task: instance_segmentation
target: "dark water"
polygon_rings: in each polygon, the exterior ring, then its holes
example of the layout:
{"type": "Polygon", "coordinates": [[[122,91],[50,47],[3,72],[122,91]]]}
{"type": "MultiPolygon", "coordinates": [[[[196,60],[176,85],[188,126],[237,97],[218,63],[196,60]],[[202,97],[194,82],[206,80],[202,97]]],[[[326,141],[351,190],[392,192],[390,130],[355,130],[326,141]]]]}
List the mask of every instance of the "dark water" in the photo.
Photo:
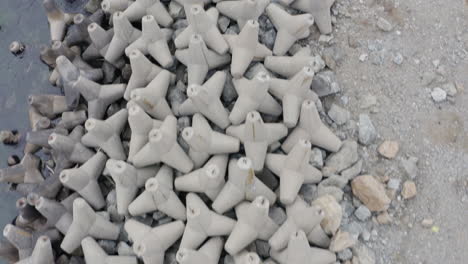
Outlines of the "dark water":
{"type": "MultiPolygon", "coordinates": [[[[60,90],[49,83],[49,68],[39,60],[39,46],[50,43],[49,31],[46,17],[42,5],[42,0],[0,0],[0,118],[0,130],[7,129],[17,129],[23,137],[20,144],[16,146],[6,146],[0,143],[0,167],[6,167],[7,157],[12,154],[17,154],[21,159],[25,135],[29,128],[27,96],[30,94],[51,93],[59,94],[60,90]],[[9,52],[9,44],[15,40],[24,43],[27,48],[22,56],[15,56],[9,52]]],[[[7,184],[0,184],[0,231],[8,223],[12,221],[16,215],[15,202],[20,196],[14,192],[9,192],[7,184]]],[[[68,10],[79,10],[85,1],[78,1],[69,0],[58,3],[68,10]]]]}

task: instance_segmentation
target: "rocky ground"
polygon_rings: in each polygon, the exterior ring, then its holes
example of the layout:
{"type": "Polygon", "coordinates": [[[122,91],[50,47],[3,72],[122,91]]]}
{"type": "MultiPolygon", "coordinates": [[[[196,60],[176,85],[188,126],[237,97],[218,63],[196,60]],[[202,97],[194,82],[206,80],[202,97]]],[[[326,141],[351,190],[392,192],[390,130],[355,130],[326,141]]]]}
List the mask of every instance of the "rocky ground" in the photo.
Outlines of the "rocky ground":
{"type": "MultiPolygon", "coordinates": [[[[468,120],[468,96],[464,89],[468,87],[468,2],[460,0],[437,1],[433,0],[338,0],[332,10],[335,18],[335,30],[331,37],[322,36],[317,32],[308,40],[314,54],[321,54],[328,68],[335,72],[321,73],[325,80],[331,75],[334,89],[340,88],[340,92],[323,100],[326,120],[342,138],[349,139],[339,154],[324,159],[318,149],[314,151],[312,162],[326,172],[330,168],[342,167],[341,176],[355,177],[355,172],[362,165],[361,175],[372,175],[376,178],[364,177],[354,178],[353,183],[344,187],[344,195],[340,188],[326,188],[342,184],[333,177],[321,186],[305,186],[300,193],[309,201],[322,191],[339,198],[343,217],[340,228],[342,233],[333,243],[341,263],[464,263],[468,257],[468,230],[465,226],[468,221],[468,120]],[[392,199],[387,213],[369,212],[389,202],[388,197],[392,199]],[[372,197],[370,202],[363,204],[353,194],[357,196],[366,194],[372,197]]],[[[4,112],[12,108],[12,99],[24,101],[31,88],[25,86],[19,91],[9,90],[1,101],[4,112]]],[[[10,116],[1,114],[1,123],[12,120],[10,116]]],[[[44,73],[38,78],[44,84],[47,77],[44,73]]],[[[16,126],[21,133],[26,123],[16,126]]],[[[268,42],[271,36],[264,34],[263,41],[268,42]]],[[[6,151],[2,150],[2,157],[6,157],[6,151]]],[[[11,89],[13,84],[4,83],[11,89]]],[[[2,125],[1,129],[13,127],[2,125]]],[[[7,62],[14,67],[16,62],[7,62]]],[[[19,20],[29,20],[23,16],[19,20]]]]}

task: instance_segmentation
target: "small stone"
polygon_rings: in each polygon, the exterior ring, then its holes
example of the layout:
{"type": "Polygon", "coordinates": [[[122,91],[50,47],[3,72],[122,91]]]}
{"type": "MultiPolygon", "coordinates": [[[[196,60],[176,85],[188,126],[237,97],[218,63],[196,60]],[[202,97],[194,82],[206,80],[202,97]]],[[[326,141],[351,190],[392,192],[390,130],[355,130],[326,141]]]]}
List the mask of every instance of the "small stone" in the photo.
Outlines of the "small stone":
{"type": "Polygon", "coordinates": [[[177,115],[178,115],[180,106],[187,98],[186,94],[185,92],[186,88],[185,84],[181,81],[179,81],[174,88],[168,90],[168,99],[172,108],[173,112],[177,115]]]}
{"type": "Polygon", "coordinates": [[[454,83],[450,82],[451,83],[444,84],[442,87],[442,89],[446,92],[448,96],[452,96],[452,97],[456,95],[457,93],[457,89],[454,83]]]}
{"type": "Polygon", "coordinates": [[[393,62],[398,65],[401,65],[403,62],[404,58],[402,54],[400,53],[396,53],[393,58],[393,62]]]}
{"type": "Polygon", "coordinates": [[[355,178],[351,183],[352,189],[353,194],[364,204],[365,204],[370,211],[383,211],[387,209],[391,201],[386,194],[383,184],[370,175],[362,175],[355,178]]]}
{"type": "Polygon", "coordinates": [[[14,41],[10,44],[9,48],[11,53],[15,54],[13,55],[18,55],[24,52],[25,48],[24,44],[18,41],[14,41]]]}
{"type": "Polygon", "coordinates": [[[418,164],[418,158],[416,157],[411,156],[406,159],[402,159],[401,161],[401,165],[406,174],[409,178],[414,179],[417,177],[418,171],[418,167],[417,162],[418,164]]]}
{"type": "Polygon", "coordinates": [[[389,32],[393,29],[393,25],[387,20],[381,17],[377,20],[377,27],[381,30],[385,32],[389,32]]]}
{"type": "Polygon", "coordinates": [[[338,173],[352,166],[359,158],[357,150],[357,142],[348,140],[343,142],[341,149],[337,152],[332,154],[326,159],[325,166],[329,168],[330,171],[334,173],[338,173]]]}
{"type": "Polygon", "coordinates": [[[392,218],[391,217],[388,213],[387,211],[380,213],[377,217],[377,222],[380,224],[388,224],[392,222],[392,218]]]}
{"type": "Polygon", "coordinates": [[[339,230],[333,237],[331,241],[329,249],[334,252],[339,252],[351,247],[355,245],[357,241],[348,232],[339,230]]]}
{"type": "Polygon", "coordinates": [[[315,73],[317,73],[324,69],[326,65],[325,62],[320,55],[313,56],[309,63],[315,73]]]}
{"type": "Polygon", "coordinates": [[[316,185],[312,184],[306,184],[302,185],[299,191],[299,195],[307,202],[309,203],[313,201],[316,197],[316,193],[318,188],[316,185]]]}
{"type": "Polygon", "coordinates": [[[341,61],[343,59],[344,55],[341,49],[340,49],[336,46],[331,46],[333,47],[328,47],[323,50],[322,53],[323,58],[326,64],[330,69],[335,70],[337,66],[341,61]]]}
{"type": "Polygon", "coordinates": [[[162,219],[166,217],[167,215],[164,213],[158,210],[154,212],[152,216],[154,220],[156,220],[157,221],[162,219]]]}
{"type": "Polygon", "coordinates": [[[325,44],[330,43],[330,41],[334,38],[333,35],[320,35],[319,40],[318,38],[319,43],[321,43],[325,44]]]}
{"type": "Polygon", "coordinates": [[[446,91],[445,91],[439,87],[437,87],[433,89],[431,93],[431,96],[434,101],[435,102],[437,103],[442,102],[446,100],[447,95],[446,91]]]}
{"type": "Polygon", "coordinates": [[[395,178],[391,178],[387,183],[387,187],[390,189],[394,190],[398,190],[400,186],[401,181],[400,180],[395,178]]]}
{"type": "Polygon", "coordinates": [[[283,208],[276,206],[274,206],[270,208],[269,212],[269,216],[276,224],[280,226],[286,221],[287,217],[287,216],[283,208]]]}
{"type": "Polygon", "coordinates": [[[371,236],[371,233],[367,230],[363,230],[362,235],[361,233],[361,238],[365,241],[369,241],[371,236]]]}
{"type": "MultiPolygon", "coordinates": [[[[230,35],[235,35],[239,34],[240,31],[239,28],[237,24],[233,24],[235,25],[232,25],[227,29],[225,34],[230,35]]],[[[258,36],[260,37],[263,35],[258,36]]]]}
{"type": "Polygon", "coordinates": [[[13,166],[19,163],[20,162],[20,158],[16,155],[12,155],[8,157],[7,162],[8,166],[13,166]]]}
{"type": "Polygon", "coordinates": [[[359,56],[359,61],[364,62],[368,60],[368,56],[370,56],[366,53],[364,53],[359,56]]]}
{"type": "Polygon", "coordinates": [[[426,228],[428,228],[432,227],[434,223],[433,219],[429,218],[426,218],[422,220],[421,225],[426,228]]]}
{"type": "Polygon", "coordinates": [[[352,201],[346,200],[344,200],[340,202],[340,206],[342,207],[343,211],[343,216],[346,218],[350,217],[354,212],[355,208],[351,202],[352,201]]]}
{"type": "Polygon", "coordinates": [[[395,158],[399,150],[399,144],[397,141],[389,140],[385,140],[378,148],[378,150],[379,154],[388,159],[392,159],[395,158]]]}
{"type": "Polygon", "coordinates": [[[376,263],[375,258],[375,254],[373,251],[363,244],[357,244],[359,245],[355,245],[352,249],[353,255],[352,264],[374,264],[376,263]]]}
{"type": "Polygon", "coordinates": [[[327,70],[328,71],[323,71],[315,75],[313,79],[312,86],[313,91],[316,92],[319,97],[321,97],[337,93],[341,91],[341,88],[337,81],[337,79],[335,73],[331,71],[327,70]]]}
{"type": "Polygon", "coordinates": [[[362,109],[366,109],[374,106],[377,105],[377,98],[374,96],[370,94],[363,95],[360,101],[360,108],[362,109]]]}
{"type": "Polygon", "coordinates": [[[332,104],[328,113],[328,116],[338,125],[342,125],[346,123],[350,118],[350,112],[343,108],[335,104],[332,104]]]}
{"type": "Polygon", "coordinates": [[[380,50],[378,51],[374,51],[370,53],[369,58],[371,63],[378,66],[383,65],[385,58],[385,54],[386,56],[385,50],[380,50]]]}
{"type": "Polygon", "coordinates": [[[98,240],[98,243],[103,250],[108,254],[110,255],[114,255],[116,252],[116,250],[117,246],[116,241],[108,240],[98,240]]]}
{"type": "Polygon", "coordinates": [[[219,30],[223,33],[225,33],[227,29],[228,28],[230,23],[230,19],[228,17],[224,16],[220,16],[218,20],[218,26],[219,30]]]}
{"type": "Polygon", "coordinates": [[[329,186],[319,185],[317,189],[317,191],[315,197],[319,197],[325,195],[330,195],[334,197],[336,201],[341,201],[343,198],[344,193],[343,190],[335,186],[329,186]]]}
{"type": "Polygon", "coordinates": [[[371,217],[371,213],[369,209],[366,206],[362,205],[361,205],[354,211],[354,215],[361,221],[365,221],[371,217]]]}
{"type": "Polygon", "coordinates": [[[404,199],[410,199],[416,196],[417,192],[416,185],[413,181],[406,181],[403,185],[402,191],[401,193],[404,199]]]}
{"type": "Polygon", "coordinates": [[[362,160],[360,160],[357,162],[351,167],[341,172],[341,176],[349,180],[353,179],[355,177],[361,173],[363,164],[362,160]]]}
{"type": "Polygon", "coordinates": [[[344,261],[350,260],[352,258],[353,254],[351,250],[352,249],[347,248],[343,250],[339,252],[338,252],[337,256],[339,260],[344,261]]]}
{"type": "Polygon", "coordinates": [[[367,114],[360,114],[359,117],[359,126],[358,135],[359,143],[366,145],[372,144],[376,139],[377,137],[377,133],[375,128],[370,118],[367,114]]]}
{"type": "Polygon", "coordinates": [[[0,142],[1,142],[6,145],[15,145],[19,142],[20,136],[18,132],[16,131],[15,131],[4,130],[0,131],[0,142]]]}
{"type": "Polygon", "coordinates": [[[269,250],[270,252],[270,246],[268,242],[266,241],[261,240],[257,240],[256,239],[255,244],[257,251],[256,251],[259,256],[264,258],[268,258],[270,255],[269,250]]]}
{"type": "Polygon", "coordinates": [[[323,166],[323,156],[322,151],[318,148],[313,148],[311,152],[310,159],[309,158],[309,163],[313,166],[318,168],[322,168],[323,166]]]}
{"type": "Polygon", "coordinates": [[[259,41],[262,43],[271,50],[273,50],[274,42],[275,44],[276,34],[277,34],[275,30],[273,29],[271,29],[264,32],[261,31],[259,34],[259,41]]]}
{"type": "Polygon", "coordinates": [[[342,211],[341,207],[333,196],[329,195],[325,195],[318,198],[312,202],[312,205],[318,206],[324,211],[325,215],[321,223],[321,226],[327,234],[333,234],[339,229],[342,218],[342,211]]]}

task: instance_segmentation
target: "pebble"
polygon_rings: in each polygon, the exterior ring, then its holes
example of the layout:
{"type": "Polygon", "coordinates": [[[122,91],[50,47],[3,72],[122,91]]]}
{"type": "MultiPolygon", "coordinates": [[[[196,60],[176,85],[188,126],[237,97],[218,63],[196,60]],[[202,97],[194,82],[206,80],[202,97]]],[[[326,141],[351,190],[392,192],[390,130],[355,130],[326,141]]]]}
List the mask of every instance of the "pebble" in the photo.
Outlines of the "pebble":
{"type": "Polygon", "coordinates": [[[396,53],[393,58],[393,62],[398,65],[401,65],[403,62],[404,58],[402,54],[400,53],[396,53]]]}
{"type": "Polygon", "coordinates": [[[363,164],[362,160],[357,161],[354,165],[347,169],[342,171],[341,174],[341,176],[349,180],[353,179],[355,177],[361,173],[363,164]]]}
{"type": "Polygon", "coordinates": [[[447,96],[447,92],[439,87],[437,87],[432,90],[431,95],[432,99],[437,103],[445,101],[447,96]]]}
{"type": "Polygon", "coordinates": [[[222,33],[225,33],[227,29],[228,28],[230,23],[230,19],[228,17],[224,16],[220,16],[218,20],[218,27],[222,33]]]}
{"type": "Polygon", "coordinates": [[[317,190],[318,188],[316,185],[312,184],[303,184],[300,189],[299,191],[299,195],[307,202],[309,203],[313,201],[315,199],[317,190]]]}
{"type": "Polygon", "coordinates": [[[320,197],[313,201],[311,205],[319,206],[323,210],[325,215],[321,223],[322,227],[327,234],[333,234],[337,231],[340,226],[341,221],[343,213],[341,207],[333,196],[327,194],[320,197]]]}
{"type": "Polygon", "coordinates": [[[346,123],[350,118],[350,112],[347,110],[335,104],[332,104],[328,113],[328,116],[338,125],[342,125],[346,123]]]}
{"type": "Polygon", "coordinates": [[[1,142],[6,145],[14,145],[18,143],[19,142],[20,136],[18,132],[16,131],[3,130],[1,131],[0,132],[0,142],[1,142]]]}
{"type": "Polygon", "coordinates": [[[318,168],[322,168],[324,163],[323,161],[323,157],[322,150],[318,148],[313,148],[311,152],[310,159],[309,158],[309,163],[313,166],[318,168]]]}
{"type": "Polygon", "coordinates": [[[367,53],[364,53],[360,55],[359,58],[360,61],[363,62],[367,61],[369,56],[367,53]]]}
{"type": "Polygon", "coordinates": [[[187,99],[186,93],[185,92],[186,88],[185,84],[181,81],[178,81],[175,87],[171,89],[169,89],[168,93],[168,97],[167,97],[171,105],[173,112],[177,115],[179,112],[180,105],[187,99]]]}
{"type": "Polygon", "coordinates": [[[362,205],[361,205],[354,211],[354,215],[361,221],[365,221],[371,217],[371,213],[369,209],[366,206],[362,205]]]}
{"type": "Polygon", "coordinates": [[[325,195],[330,195],[334,197],[336,201],[341,201],[343,198],[344,192],[339,188],[335,186],[329,186],[319,185],[317,189],[316,195],[313,196],[318,197],[325,195]]]}
{"type": "Polygon", "coordinates": [[[392,159],[395,158],[399,150],[399,144],[397,141],[389,140],[385,140],[378,148],[378,150],[379,154],[388,159],[392,159]]]}
{"type": "Polygon", "coordinates": [[[402,191],[401,193],[404,199],[410,199],[416,196],[417,192],[416,186],[415,182],[411,181],[406,181],[403,185],[402,191]]]}
{"type": "Polygon", "coordinates": [[[391,201],[389,197],[386,194],[383,184],[370,175],[362,175],[355,178],[351,183],[352,189],[353,194],[371,211],[383,211],[387,209],[391,201]]]}
{"type": "Polygon", "coordinates": [[[348,140],[343,142],[341,149],[337,152],[330,155],[326,160],[325,165],[331,172],[338,173],[352,166],[359,158],[357,150],[357,142],[348,140]]]}
{"type": "Polygon", "coordinates": [[[379,224],[388,224],[392,222],[392,219],[390,215],[389,215],[387,211],[380,213],[377,217],[376,219],[379,224]]]}
{"type": "Polygon", "coordinates": [[[428,228],[432,227],[434,223],[433,219],[429,218],[426,218],[422,220],[421,225],[426,228],[428,228]]]}
{"type": "Polygon", "coordinates": [[[350,248],[347,248],[337,253],[337,256],[339,260],[343,261],[350,260],[352,258],[353,254],[350,248]]]}
{"type": "Polygon", "coordinates": [[[9,48],[11,53],[15,54],[13,55],[18,55],[24,52],[25,48],[24,44],[18,41],[14,41],[10,44],[9,48]]]}
{"type": "Polygon", "coordinates": [[[103,250],[108,254],[110,255],[114,255],[116,253],[117,245],[116,241],[108,240],[98,240],[98,243],[103,250]]]}
{"type": "Polygon", "coordinates": [[[318,38],[319,43],[326,44],[330,43],[333,38],[334,38],[333,35],[320,35],[319,40],[318,38]]]}
{"type": "Polygon", "coordinates": [[[323,50],[322,53],[323,58],[326,64],[330,69],[334,70],[338,67],[337,66],[341,61],[344,57],[343,51],[336,46],[331,46],[333,47],[328,47],[323,50]]]}
{"type": "Polygon", "coordinates": [[[360,114],[359,117],[359,124],[358,137],[359,143],[360,143],[364,145],[369,145],[371,144],[375,141],[377,137],[377,133],[375,128],[370,118],[367,114],[360,114]]]}
{"type": "Polygon", "coordinates": [[[393,29],[393,25],[387,20],[384,18],[380,17],[377,21],[377,27],[381,30],[385,32],[389,32],[393,29]]]}
{"type": "Polygon", "coordinates": [[[385,58],[385,54],[386,54],[384,50],[380,50],[378,51],[374,51],[370,53],[369,58],[371,63],[377,66],[383,65],[385,58]]]}
{"type": "Polygon", "coordinates": [[[387,187],[390,189],[394,190],[398,190],[400,186],[401,181],[400,180],[395,178],[391,178],[387,183],[387,187]]]}
{"type": "Polygon", "coordinates": [[[330,244],[329,249],[333,252],[339,252],[351,247],[355,245],[357,241],[356,240],[349,232],[339,230],[333,237],[330,244]]]}
{"type": "Polygon", "coordinates": [[[20,162],[20,158],[16,155],[12,155],[8,157],[7,162],[8,166],[13,166],[19,163],[20,162]]]}
{"type": "Polygon", "coordinates": [[[314,76],[312,84],[312,90],[317,93],[318,96],[321,97],[334,94],[340,92],[341,88],[337,81],[337,79],[335,73],[331,71],[327,70],[328,71],[324,71],[320,72],[314,76]]]}
{"type": "Polygon", "coordinates": [[[317,73],[324,69],[326,65],[325,62],[320,55],[317,55],[311,58],[309,65],[310,64],[314,72],[317,73]]]}
{"type": "Polygon", "coordinates": [[[286,213],[283,208],[276,206],[274,206],[270,208],[269,212],[269,216],[276,224],[280,226],[286,221],[287,217],[286,213]]]}
{"type": "Polygon", "coordinates": [[[271,50],[273,50],[274,42],[275,44],[276,34],[277,34],[275,30],[274,29],[270,29],[264,32],[260,31],[259,34],[259,41],[262,43],[271,50]]]}
{"type": "Polygon", "coordinates": [[[257,254],[261,257],[266,258],[270,256],[269,250],[270,252],[270,246],[268,242],[266,241],[260,240],[256,240],[255,243],[256,248],[257,252],[257,254]]]}
{"type": "Polygon", "coordinates": [[[411,156],[406,159],[402,159],[401,162],[401,166],[402,166],[404,171],[406,174],[410,179],[414,179],[417,177],[418,171],[418,167],[417,162],[418,164],[418,158],[416,157],[411,156]]]}
{"type": "Polygon", "coordinates": [[[447,83],[442,86],[442,88],[446,93],[448,96],[452,96],[452,97],[456,95],[457,93],[457,89],[454,83],[450,82],[451,83],[447,83]]]}

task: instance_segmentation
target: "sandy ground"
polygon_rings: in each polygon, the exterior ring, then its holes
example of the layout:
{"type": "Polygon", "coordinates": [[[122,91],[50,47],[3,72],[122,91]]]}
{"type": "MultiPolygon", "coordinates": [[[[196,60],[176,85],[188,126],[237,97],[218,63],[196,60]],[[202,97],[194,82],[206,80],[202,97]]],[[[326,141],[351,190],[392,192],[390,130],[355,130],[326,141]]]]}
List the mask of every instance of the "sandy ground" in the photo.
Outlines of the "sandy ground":
{"type": "MultiPolygon", "coordinates": [[[[337,50],[338,65],[335,71],[343,89],[342,93],[326,101],[336,103],[351,111],[353,120],[357,121],[359,113],[368,113],[378,130],[379,138],[375,144],[359,149],[365,158],[365,170],[374,175],[400,179],[405,182],[408,178],[401,167],[401,160],[408,155],[419,157],[419,171],[416,180],[419,195],[409,201],[395,199],[390,210],[394,217],[392,225],[372,225],[377,237],[365,243],[375,252],[377,263],[464,263],[468,258],[468,129],[468,94],[461,91],[449,100],[441,103],[434,103],[430,95],[432,89],[453,81],[468,90],[468,2],[461,0],[418,0],[396,1],[374,0],[337,0],[335,11],[337,15],[336,30],[329,46],[337,50]],[[395,160],[386,160],[377,155],[376,147],[385,139],[397,140],[400,144],[400,152],[395,160]],[[395,26],[390,32],[383,32],[376,27],[376,20],[382,16],[395,26]],[[362,109],[367,94],[377,97],[377,105],[366,109],[362,109]],[[438,231],[422,227],[421,221],[426,218],[432,219],[438,231]],[[401,65],[394,64],[393,59],[399,52],[404,59],[401,65]],[[368,59],[362,62],[358,59],[368,54],[368,59]],[[383,62],[379,66],[374,62],[383,62]]],[[[28,125],[27,121],[26,94],[53,90],[47,82],[48,70],[38,59],[39,45],[47,42],[47,25],[39,1],[25,0],[17,1],[0,1],[1,48],[0,129],[16,128],[24,133],[28,125]],[[10,42],[19,39],[27,44],[26,56],[20,60],[9,54],[7,48],[10,42]]],[[[9,222],[14,215],[14,205],[15,195],[0,192],[1,226],[9,222]]],[[[13,148],[0,146],[0,157],[3,162],[11,151],[20,153],[21,147],[13,148]]]]}

